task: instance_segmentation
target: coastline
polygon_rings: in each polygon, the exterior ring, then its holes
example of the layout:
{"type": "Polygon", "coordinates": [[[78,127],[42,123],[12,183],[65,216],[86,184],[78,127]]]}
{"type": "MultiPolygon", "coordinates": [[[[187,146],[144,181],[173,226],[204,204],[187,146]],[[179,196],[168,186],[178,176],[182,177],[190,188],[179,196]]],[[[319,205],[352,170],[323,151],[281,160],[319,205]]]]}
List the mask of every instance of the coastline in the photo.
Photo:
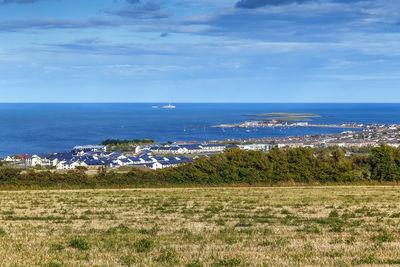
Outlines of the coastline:
{"type": "Polygon", "coordinates": [[[178,108],[167,112],[158,112],[151,108],[152,103],[98,104],[52,104],[8,104],[0,105],[2,112],[0,119],[2,123],[2,130],[0,134],[0,157],[15,154],[21,155],[28,154],[53,153],[67,150],[76,145],[96,144],[108,138],[128,139],[137,138],[150,138],[160,143],[165,143],[169,141],[192,141],[205,142],[229,140],[254,139],[261,139],[265,137],[280,137],[334,134],[353,129],[345,128],[334,128],[330,126],[323,128],[314,126],[308,127],[292,127],[276,128],[268,127],[255,129],[237,128],[211,128],[210,125],[239,123],[243,119],[243,114],[257,114],[279,110],[283,112],[298,112],[320,114],[320,118],[309,124],[331,125],[352,122],[367,124],[371,123],[388,124],[399,124],[400,104],[304,104],[238,103],[213,104],[205,103],[196,104],[188,103],[179,103],[178,108]]]}

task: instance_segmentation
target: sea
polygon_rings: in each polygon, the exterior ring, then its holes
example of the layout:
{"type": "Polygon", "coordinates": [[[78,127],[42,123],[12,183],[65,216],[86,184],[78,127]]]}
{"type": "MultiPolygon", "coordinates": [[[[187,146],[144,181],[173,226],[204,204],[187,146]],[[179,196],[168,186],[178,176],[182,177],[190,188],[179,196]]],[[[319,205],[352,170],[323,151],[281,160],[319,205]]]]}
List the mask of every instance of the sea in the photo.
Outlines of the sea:
{"type": "Polygon", "coordinates": [[[69,150],[77,145],[98,144],[103,140],[110,138],[119,139],[149,138],[158,142],[179,141],[203,141],[271,137],[281,137],[299,135],[339,133],[347,129],[321,128],[259,128],[250,130],[231,128],[209,128],[213,125],[237,123],[251,119],[246,114],[254,114],[278,112],[305,113],[311,113],[321,115],[310,123],[318,124],[322,123],[335,124],[347,122],[390,124],[395,123],[400,125],[400,104],[368,104],[284,103],[177,103],[175,109],[152,108],[153,105],[162,106],[167,103],[64,103],[29,104],[25,103],[2,103],[0,107],[0,157],[16,154],[30,154],[51,153],[69,150]]]}

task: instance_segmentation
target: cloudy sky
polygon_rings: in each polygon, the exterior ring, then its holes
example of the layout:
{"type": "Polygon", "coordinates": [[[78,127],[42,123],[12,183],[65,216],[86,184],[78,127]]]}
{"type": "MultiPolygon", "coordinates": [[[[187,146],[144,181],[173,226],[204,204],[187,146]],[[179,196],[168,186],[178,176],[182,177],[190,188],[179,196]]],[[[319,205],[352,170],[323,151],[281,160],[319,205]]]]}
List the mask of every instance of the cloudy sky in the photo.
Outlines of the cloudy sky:
{"type": "Polygon", "coordinates": [[[0,0],[0,102],[225,102],[400,102],[400,0],[392,0],[86,0],[0,0]]]}

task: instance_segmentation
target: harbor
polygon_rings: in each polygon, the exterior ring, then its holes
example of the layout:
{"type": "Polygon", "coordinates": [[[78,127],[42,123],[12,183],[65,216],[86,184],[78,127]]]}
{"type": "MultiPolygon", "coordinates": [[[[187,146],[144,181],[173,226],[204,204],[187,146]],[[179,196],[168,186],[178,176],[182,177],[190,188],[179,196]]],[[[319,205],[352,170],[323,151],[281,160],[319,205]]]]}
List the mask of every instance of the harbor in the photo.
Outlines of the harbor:
{"type": "Polygon", "coordinates": [[[352,123],[330,124],[313,124],[306,122],[292,122],[274,121],[274,120],[267,122],[259,120],[260,121],[247,121],[239,123],[229,124],[221,124],[210,126],[208,127],[217,128],[247,128],[245,129],[254,128],[264,128],[271,127],[269,128],[282,127],[288,128],[291,127],[296,127],[319,128],[335,128],[358,129],[367,129],[373,127],[372,125],[366,125],[358,123],[352,123]]]}

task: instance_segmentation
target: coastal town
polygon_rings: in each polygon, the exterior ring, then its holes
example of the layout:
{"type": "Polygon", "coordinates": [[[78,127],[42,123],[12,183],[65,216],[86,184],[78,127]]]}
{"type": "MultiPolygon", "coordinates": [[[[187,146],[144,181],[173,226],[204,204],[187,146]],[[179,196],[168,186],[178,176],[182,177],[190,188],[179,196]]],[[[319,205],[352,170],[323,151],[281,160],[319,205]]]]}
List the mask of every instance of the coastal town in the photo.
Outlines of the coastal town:
{"type": "MultiPolygon", "coordinates": [[[[285,148],[296,148],[300,147],[319,148],[335,147],[348,148],[376,147],[382,143],[395,147],[400,147],[400,124],[370,124],[355,124],[343,124],[343,128],[353,128],[357,130],[348,130],[338,134],[329,134],[280,137],[272,137],[245,139],[232,139],[200,143],[195,141],[187,142],[177,142],[169,144],[148,144],[132,146],[129,151],[108,151],[107,146],[99,145],[76,146],[72,150],[57,153],[7,156],[1,161],[13,166],[33,168],[38,166],[58,170],[71,170],[81,167],[92,169],[106,168],[115,169],[126,166],[148,168],[154,170],[176,166],[190,162],[199,157],[223,152],[227,149],[235,147],[245,150],[254,150],[268,152],[272,147],[285,148]]],[[[257,124],[248,124],[246,128],[261,127],[257,124]]]]}
{"type": "Polygon", "coordinates": [[[25,167],[46,167],[58,170],[72,170],[80,167],[84,167],[90,169],[97,169],[103,167],[114,169],[126,166],[139,167],[145,167],[153,170],[170,167],[175,167],[181,164],[188,163],[197,156],[223,152],[228,146],[220,144],[177,143],[173,145],[160,145],[156,144],[133,147],[131,152],[113,151],[107,151],[107,146],[99,145],[76,146],[72,150],[58,153],[31,155],[20,155],[9,156],[3,159],[5,162],[12,163],[16,166],[25,167]]]}
{"type": "Polygon", "coordinates": [[[288,128],[297,127],[320,128],[336,128],[359,129],[367,129],[374,128],[374,125],[367,125],[356,123],[329,124],[311,124],[307,122],[291,122],[276,120],[267,121],[257,120],[247,121],[239,123],[229,124],[222,124],[210,126],[212,128],[247,128],[245,129],[252,128],[268,128],[283,127],[288,128]]]}
{"type": "Polygon", "coordinates": [[[269,144],[268,148],[275,146],[282,148],[286,147],[289,148],[305,147],[316,148],[339,147],[344,148],[351,148],[374,147],[378,146],[382,143],[395,147],[400,147],[400,124],[368,124],[352,123],[350,124],[341,124],[344,126],[354,126],[352,127],[346,127],[346,131],[336,134],[305,135],[301,136],[275,137],[256,138],[244,139],[232,139],[227,141],[239,143],[240,145],[247,144],[269,144]]]}

